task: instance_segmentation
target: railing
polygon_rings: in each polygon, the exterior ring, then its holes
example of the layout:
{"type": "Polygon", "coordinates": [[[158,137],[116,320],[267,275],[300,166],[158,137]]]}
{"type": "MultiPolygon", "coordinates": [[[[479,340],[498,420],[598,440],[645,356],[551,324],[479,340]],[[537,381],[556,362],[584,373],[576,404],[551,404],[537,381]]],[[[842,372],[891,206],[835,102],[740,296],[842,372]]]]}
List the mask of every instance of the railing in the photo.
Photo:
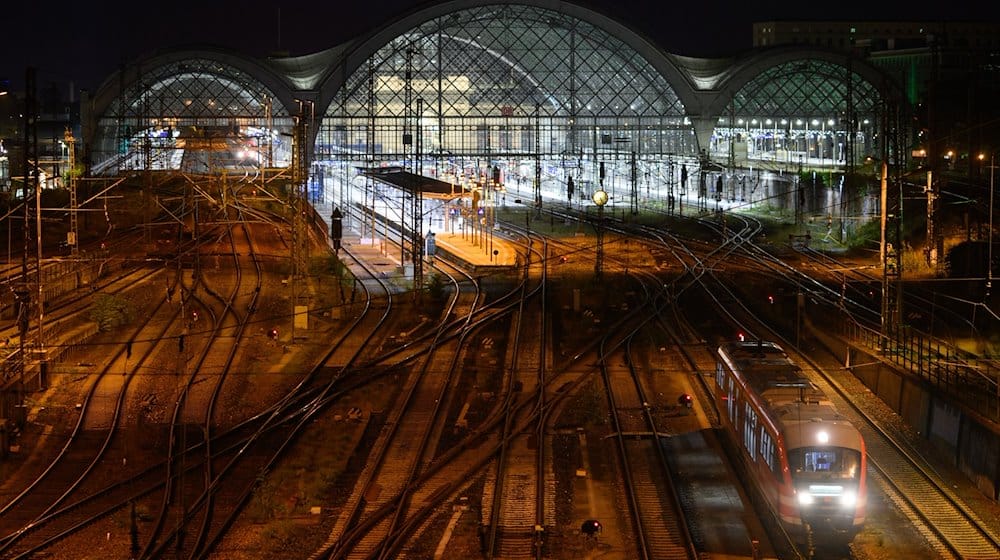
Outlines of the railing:
{"type": "Polygon", "coordinates": [[[984,419],[1000,422],[1000,369],[996,361],[981,358],[914,329],[905,327],[889,335],[883,335],[880,331],[853,321],[845,321],[845,334],[852,343],[871,350],[873,354],[917,376],[953,399],[955,403],[981,415],[984,419]]]}

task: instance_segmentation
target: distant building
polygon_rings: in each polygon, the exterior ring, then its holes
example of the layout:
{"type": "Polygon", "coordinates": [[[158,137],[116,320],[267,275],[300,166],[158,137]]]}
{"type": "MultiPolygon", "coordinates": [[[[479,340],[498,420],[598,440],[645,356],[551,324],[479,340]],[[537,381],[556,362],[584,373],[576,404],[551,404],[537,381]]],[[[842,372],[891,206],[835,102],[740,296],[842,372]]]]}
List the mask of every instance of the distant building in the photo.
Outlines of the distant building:
{"type": "MultiPolygon", "coordinates": [[[[42,188],[59,188],[64,186],[63,178],[69,167],[69,150],[64,140],[67,128],[78,138],[80,131],[80,106],[73,83],[64,88],[49,81],[36,90],[37,116],[35,134],[37,138],[37,162],[42,188]]],[[[12,181],[20,181],[19,177],[23,176],[25,109],[25,91],[10,91],[0,97],[0,190],[10,190],[12,181]]]]}
{"type": "Polygon", "coordinates": [[[772,21],[753,23],[753,44],[754,48],[781,45],[805,45],[855,51],[868,55],[878,52],[920,49],[936,45],[940,48],[971,50],[1000,50],[1000,24],[981,22],[878,21],[852,21],[772,21]]]}
{"type": "Polygon", "coordinates": [[[981,173],[976,154],[1000,151],[1000,101],[1000,23],[978,22],[888,21],[766,21],[753,24],[753,44],[755,48],[792,45],[825,48],[842,51],[877,67],[897,81],[919,122],[913,148],[926,150],[929,157],[936,157],[950,169],[968,173],[970,178],[981,173]]]}

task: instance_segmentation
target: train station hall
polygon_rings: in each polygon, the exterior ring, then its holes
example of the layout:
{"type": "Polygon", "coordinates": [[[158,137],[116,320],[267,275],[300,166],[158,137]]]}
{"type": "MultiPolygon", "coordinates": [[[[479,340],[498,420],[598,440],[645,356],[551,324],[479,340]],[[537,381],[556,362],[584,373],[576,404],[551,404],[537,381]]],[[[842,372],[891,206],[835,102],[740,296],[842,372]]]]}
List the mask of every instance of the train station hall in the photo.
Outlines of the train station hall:
{"type": "MultiPolygon", "coordinates": [[[[83,125],[82,152],[92,175],[112,175],[131,170],[176,171],[258,178],[262,187],[276,174],[292,173],[321,216],[342,208],[345,222],[365,239],[378,239],[381,221],[426,235],[482,222],[498,204],[540,205],[549,201],[588,206],[595,189],[608,192],[610,208],[683,205],[750,207],[791,198],[797,169],[849,171],[865,165],[880,152],[897,116],[894,83],[880,70],[841,51],[801,46],[758,48],[727,59],[700,59],[669,53],[608,16],[571,3],[542,0],[496,1],[460,0],[396,16],[385,25],[351,41],[309,55],[259,58],[223,49],[170,50],[124,65],[96,92],[83,125]],[[432,196],[384,178],[392,170],[419,176],[438,187],[432,196]]],[[[816,214],[859,214],[871,202],[862,197],[838,197],[836,184],[809,193],[807,203],[816,214]]]]}

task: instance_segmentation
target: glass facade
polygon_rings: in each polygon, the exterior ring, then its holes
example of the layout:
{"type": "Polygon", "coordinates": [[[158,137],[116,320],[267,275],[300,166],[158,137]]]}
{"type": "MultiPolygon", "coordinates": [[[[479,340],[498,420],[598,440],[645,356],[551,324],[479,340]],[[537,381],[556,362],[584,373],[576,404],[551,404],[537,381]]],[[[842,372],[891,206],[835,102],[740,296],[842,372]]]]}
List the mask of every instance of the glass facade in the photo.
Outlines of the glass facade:
{"type": "Polygon", "coordinates": [[[153,67],[114,100],[97,122],[96,139],[91,151],[91,172],[96,175],[110,175],[129,170],[176,170],[193,173],[217,173],[224,169],[267,167],[287,167],[291,161],[291,140],[292,119],[287,110],[274,102],[275,95],[250,74],[234,67],[210,59],[189,59],[153,67]]]}
{"type": "Polygon", "coordinates": [[[397,168],[452,183],[456,189],[480,190],[487,200],[502,195],[531,204],[540,196],[586,205],[599,187],[609,192],[609,207],[651,204],[701,206],[772,204],[825,218],[867,212],[864,200],[846,208],[832,174],[862,163],[879,153],[882,93],[869,79],[877,73],[821,52],[794,58],[768,51],[731,65],[669,56],[615,29],[613,22],[577,7],[567,12],[528,4],[470,2],[467,7],[412,15],[381,43],[360,42],[302,57],[241,63],[237,55],[195,54],[184,60],[145,61],[143,73],[106,98],[114,99],[98,114],[89,148],[91,174],[103,175],[143,169],[210,173],[239,168],[287,168],[293,164],[292,130],[298,110],[274,101],[298,99],[318,113],[304,116],[306,143],[298,148],[309,169],[309,195],[314,204],[374,208],[377,199],[402,222],[403,197],[362,172],[366,168],[397,168]],[[803,194],[795,169],[810,168],[816,176],[803,194]],[[254,76],[257,67],[270,75],[254,76]]]}
{"type": "Polygon", "coordinates": [[[786,169],[796,166],[823,167],[843,167],[852,152],[854,165],[875,153],[873,138],[882,97],[873,85],[843,66],[820,60],[803,59],[774,66],[762,72],[744,86],[735,94],[724,115],[720,116],[710,148],[713,158],[737,167],[779,165],[786,169]]]}
{"type": "Polygon", "coordinates": [[[675,90],[640,54],[619,39],[585,21],[542,8],[522,5],[490,5],[455,12],[427,21],[389,41],[350,76],[325,113],[315,145],[314,173],[328,193],[363,181],[357,174],[357,167],[398,166],[458,184],[473,185],[486,181],[498,167],[506,189],[520,189],[530,196],[536,181],[557,190],[564,189],[569,177],[575,178],[577,200],[586,200],[601,181],[600,168],[604,163],[606,190],[647,181],[665,182],[670,157],[693,158],[697,152],[695,135],[675,90]]]}

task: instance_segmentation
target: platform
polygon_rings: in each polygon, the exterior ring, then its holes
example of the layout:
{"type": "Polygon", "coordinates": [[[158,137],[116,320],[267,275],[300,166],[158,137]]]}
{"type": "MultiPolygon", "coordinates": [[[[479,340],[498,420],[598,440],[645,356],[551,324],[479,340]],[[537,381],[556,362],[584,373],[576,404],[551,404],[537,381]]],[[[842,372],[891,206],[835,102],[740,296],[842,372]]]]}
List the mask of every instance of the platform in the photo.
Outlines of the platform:
{"type": "MultiPolygon", "coordinates": [[[[506,269],[514,269],[520,261],[516,245],[504,238],[493,236],[474,237],[470,234],[452,233],[435,233],[435,258],[441,259],[465,269],[474,275],[482,275],[494,273],[506,269]]],[[[361,238],[355,231],[343,236],[342,246],[360,259],[383,280],[387,280],[401,292],[412,288],[412,263],[403,263],[400,248],[390,243],[386,244],[382,239],[361,238]]],[[[351,270],[355,275],[362,278],[368,275],[363,270],[351,270]]],[[[432,262],[432,257],[425,256],[425,266],[432,262]]]]}
{"type": "Polygon", "coordinates": [[[460,265],[474,273],[481,272],[494,268],[512,268],[518,266],[519,258],[515,245],[506,239],[495,235],[485,236],[476,236],[472,234],[450,233],[442,232],[435,235],[435,240],[438,257],[460,265]]]}

